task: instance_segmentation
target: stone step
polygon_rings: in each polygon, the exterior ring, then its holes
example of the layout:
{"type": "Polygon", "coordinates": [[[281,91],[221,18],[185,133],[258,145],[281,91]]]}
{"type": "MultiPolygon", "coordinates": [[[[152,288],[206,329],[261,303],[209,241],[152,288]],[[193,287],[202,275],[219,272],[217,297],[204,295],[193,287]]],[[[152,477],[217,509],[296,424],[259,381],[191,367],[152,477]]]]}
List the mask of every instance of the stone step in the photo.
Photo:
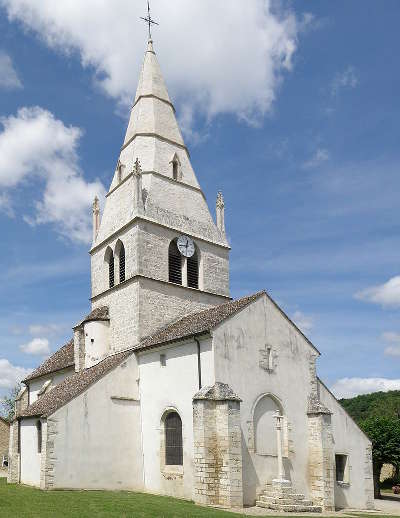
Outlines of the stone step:
{"type": "Polygon", "coordinates": [[[293,493],[285,493],[283,494],[279,492],[265,490],[261,492],[261,496],[262,495],[279,499],[283,499],[292,498],[298,500],[302,500],[305,498],[304,494],[297,493],[291,492],[293,493]]]}
{"type": "Polygon", "coordinates": [[[313,506],[313,502],[311,500],[299,499],[284,498],[282,499],[260,495],[259,499],[257,500],[267,503],[283,505],[294,505],[309,506],[313,506]]]}
{"type": "Polygon", "coordinates": [[[308,505],[296,504],[277,504],[267,503],[261,500],[257,500],[256,505],[259,507],[267,508],[272,510],[288,512],[314,512],[318,513],[323,511],[321,506],[308,505]]]}

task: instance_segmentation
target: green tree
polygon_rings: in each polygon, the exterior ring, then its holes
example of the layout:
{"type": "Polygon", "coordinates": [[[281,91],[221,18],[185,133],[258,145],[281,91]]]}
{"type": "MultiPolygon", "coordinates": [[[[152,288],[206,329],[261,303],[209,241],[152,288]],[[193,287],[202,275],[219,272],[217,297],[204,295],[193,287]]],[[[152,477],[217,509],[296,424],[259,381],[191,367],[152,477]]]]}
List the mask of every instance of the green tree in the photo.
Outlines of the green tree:
{"type": "Polygon", "coordinates": [[[0,402],[0,414],[4,417],[10,421],[14,418],[15,414],[15,401],[18,394],[20,391],[21,387],[20,383],[15,386],[9,392],[0,402]]]}
{"type": "Polygon", "coordinates": [[[381,498],[379,480],[381,469],[384,463],[390,463],[396,466],[400,465],[400,418],[392,416],[379,416],[377,417],[369,417],[360,423],[361,427],[371,440],[372,445],[374,488],[375,498],[381,498]]]}

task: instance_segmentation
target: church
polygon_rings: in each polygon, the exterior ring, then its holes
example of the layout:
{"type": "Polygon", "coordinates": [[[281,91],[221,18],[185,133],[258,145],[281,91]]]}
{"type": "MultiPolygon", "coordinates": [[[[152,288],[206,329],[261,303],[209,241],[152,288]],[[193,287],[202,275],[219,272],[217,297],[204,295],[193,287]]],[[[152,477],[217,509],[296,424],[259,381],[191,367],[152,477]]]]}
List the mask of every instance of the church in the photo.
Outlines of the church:
{"type": "Polygon", "coordinates": [[[286,511],[330,511],[340,508],[373,509],[373,489],[371,443],[316,374],[319,351],[264,290],[232,301],[229,286],[229,245],[225,230],[223,193],[217,193],[215,222],[196,176],[150,39],[148,43],[126,133],[101,215],[97,197],[93,204],[93,240],[91,248],[91,312],[74,325],[71,339],[26,378],[16,401],[16,417],[11,426],[8,481],[49,489],[94,489],[142,491],[190,499],[200,504],[230,507],[257,506],[286,511]]]}

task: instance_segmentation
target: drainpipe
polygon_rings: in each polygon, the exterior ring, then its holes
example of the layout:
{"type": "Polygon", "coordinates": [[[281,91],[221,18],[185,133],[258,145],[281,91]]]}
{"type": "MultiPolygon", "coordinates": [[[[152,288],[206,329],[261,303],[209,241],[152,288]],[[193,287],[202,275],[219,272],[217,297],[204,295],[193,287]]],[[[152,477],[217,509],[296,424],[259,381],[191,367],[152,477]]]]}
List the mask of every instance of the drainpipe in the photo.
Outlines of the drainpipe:
{"type": "Polygon", "coordinates": [[[193,338],[197,345],[197,354],[198,372],[198,377],[199,389],[203,388],[202,387],[201,376],[201,366],[200,347],[200,341],[195,337],[193,337],[193,338]]]}

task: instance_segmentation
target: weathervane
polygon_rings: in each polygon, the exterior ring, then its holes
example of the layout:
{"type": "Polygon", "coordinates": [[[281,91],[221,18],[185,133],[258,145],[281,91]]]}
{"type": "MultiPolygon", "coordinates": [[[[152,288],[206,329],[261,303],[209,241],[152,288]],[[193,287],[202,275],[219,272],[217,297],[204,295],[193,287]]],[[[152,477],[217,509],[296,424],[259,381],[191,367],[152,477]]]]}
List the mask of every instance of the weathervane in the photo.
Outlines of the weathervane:
{"type": "Polygon", "coordinates": [[[159,25],[158,23],[154,21],[151,17],[150,12],[149,0],[147,0],[148,12],[148,13],[147,17],[139,17],[143,20],[148,24],[149,40],[153,39],[152,38],[151,33],[151,26],[154,25],[159,25]]]}

